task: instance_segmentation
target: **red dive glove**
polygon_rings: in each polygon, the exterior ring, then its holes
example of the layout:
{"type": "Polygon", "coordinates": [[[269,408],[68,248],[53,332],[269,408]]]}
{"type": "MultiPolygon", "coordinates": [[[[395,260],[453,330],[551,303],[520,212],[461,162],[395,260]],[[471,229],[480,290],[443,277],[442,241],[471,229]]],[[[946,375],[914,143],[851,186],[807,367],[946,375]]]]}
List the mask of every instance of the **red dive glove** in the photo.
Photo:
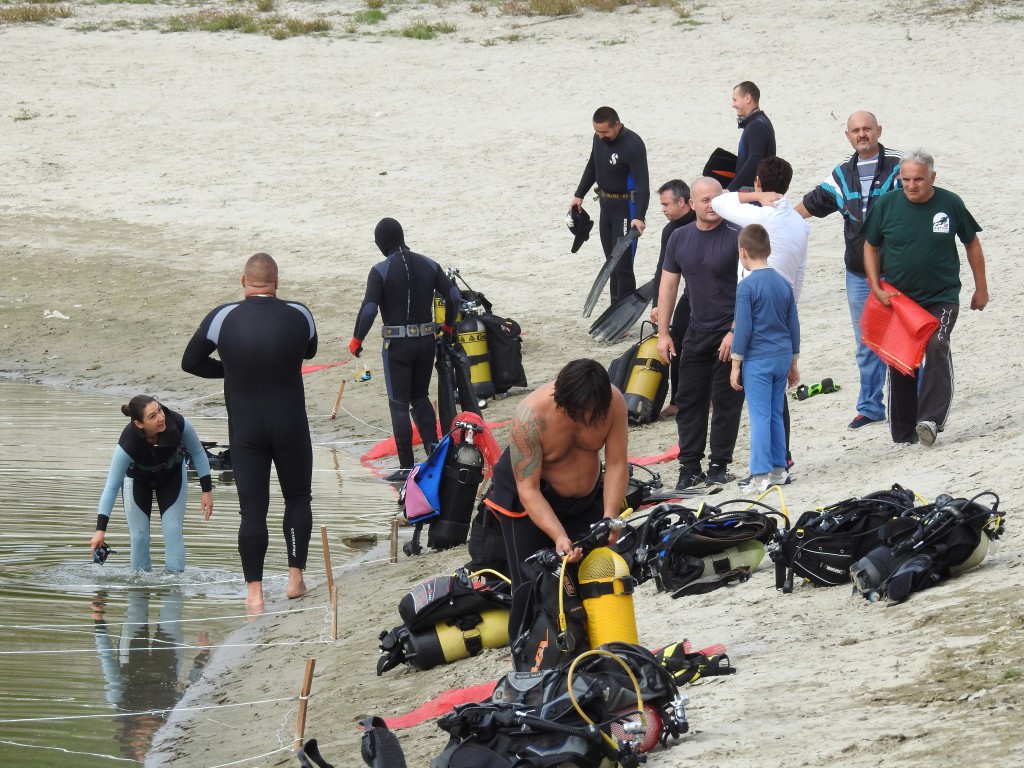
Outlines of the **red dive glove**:
{"type": "Polygon", "coordinates": [[[361,341],[355,337],[352,337],[348,347],[351,354],[355,357],[359,357],[363,349],[361,341]]]}

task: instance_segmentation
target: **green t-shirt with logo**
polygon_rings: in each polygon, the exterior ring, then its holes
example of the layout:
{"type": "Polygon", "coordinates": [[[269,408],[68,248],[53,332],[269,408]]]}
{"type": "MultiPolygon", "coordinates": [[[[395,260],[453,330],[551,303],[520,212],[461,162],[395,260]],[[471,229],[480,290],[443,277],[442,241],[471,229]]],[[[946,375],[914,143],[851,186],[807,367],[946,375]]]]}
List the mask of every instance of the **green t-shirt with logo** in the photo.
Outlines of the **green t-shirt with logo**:
{"type": "Polygon", "coordinates": [[[932,198],[923,204],[908,201],[903,190],[895,189],[880,197],[874,205],[861,232],[867,242],[877,247],[884,245],[881,269],[886,281],[923,307],[944,303],[959,304],[960,280],[960,261],[954,237],[966,244],[972,242],[981,229],[958,195],[936,186],[932,198]]]}

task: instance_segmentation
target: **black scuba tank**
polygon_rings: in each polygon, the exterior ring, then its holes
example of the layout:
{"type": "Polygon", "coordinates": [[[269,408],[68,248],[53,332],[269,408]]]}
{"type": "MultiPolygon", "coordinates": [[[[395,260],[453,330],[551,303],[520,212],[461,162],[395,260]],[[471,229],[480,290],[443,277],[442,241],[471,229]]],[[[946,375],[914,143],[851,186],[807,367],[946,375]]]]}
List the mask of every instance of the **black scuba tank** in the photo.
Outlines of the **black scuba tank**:
{"type": "Polygon", "coordinates": [[[443,468],[438,493],[440,505],[440,515],[431,522],[428,531],[428,546],[439,551],[467,543],[471,520],[479,487],[483,480],[484,472],[484,459],[482,451],[474,443],[475,425],[457,421],[454,426],[463,429],[459,443],[450,447],[443,468]]]}

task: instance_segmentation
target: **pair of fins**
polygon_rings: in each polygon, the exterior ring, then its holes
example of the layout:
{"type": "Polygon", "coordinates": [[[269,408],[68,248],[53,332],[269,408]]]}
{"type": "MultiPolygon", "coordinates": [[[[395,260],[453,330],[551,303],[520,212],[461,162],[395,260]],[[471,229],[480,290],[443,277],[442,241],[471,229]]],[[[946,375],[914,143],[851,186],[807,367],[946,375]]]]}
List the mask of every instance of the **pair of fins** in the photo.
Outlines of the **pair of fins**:
{"type": "Polygon", "coordinates": [[[631,228],[628,233],[617,241],[605,263],[599,272],[591,288],[584,305],[582,316],[586,318],[590,316],[605,286],[624,255],[631,250],[633,244],[641,234],[636,228],[631,228]]]}
{"type": "Polygon", "coordinates": [[[589,334],[595,341],[603,343],[614,343],[628,333],[645,312],[652,301],[655,281],[651,280],[628,295],[619,299],[608,307],[591,326],[589,334]]]}

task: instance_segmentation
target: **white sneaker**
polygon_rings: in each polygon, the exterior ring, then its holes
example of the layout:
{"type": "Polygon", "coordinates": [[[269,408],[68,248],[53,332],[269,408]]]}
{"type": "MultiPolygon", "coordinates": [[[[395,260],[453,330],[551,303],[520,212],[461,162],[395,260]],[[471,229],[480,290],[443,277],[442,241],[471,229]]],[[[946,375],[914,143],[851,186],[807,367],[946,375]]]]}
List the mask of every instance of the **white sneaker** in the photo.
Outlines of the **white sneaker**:
{"type": "Polygon", "coordinates": [[[781,486],[787,484],[791,481],[791,476],[787,469],[782,467],[775,467],[769,476],[770,484],[774,486],[776,485],[781,486]]]}
{"type": "Polygon", "coordinates": [[[935,443],[938,431],[935,423],[931,421],[920,421],[916,427],[916,432],[919,442],[924,445],[930,446],[935,443]]]}
{"type": "Polygon", "coordinates": [[[738,486],[740,490],[746,493],[762,493],[773,485],[770,474],[765,473],[763,474],[753,474],[738,482],[738,486]]]}

